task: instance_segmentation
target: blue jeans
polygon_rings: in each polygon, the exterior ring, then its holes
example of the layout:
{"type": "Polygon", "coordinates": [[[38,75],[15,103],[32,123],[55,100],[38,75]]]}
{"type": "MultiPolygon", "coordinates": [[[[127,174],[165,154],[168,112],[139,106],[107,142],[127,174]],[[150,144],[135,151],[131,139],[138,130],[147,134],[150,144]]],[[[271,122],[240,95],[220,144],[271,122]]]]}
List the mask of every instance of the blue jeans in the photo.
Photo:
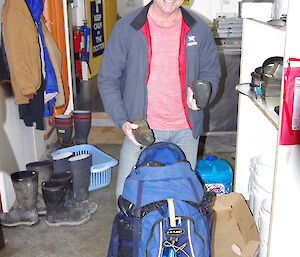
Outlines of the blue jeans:
{"type": "MultiPolygon", "coordinates": [[[[155,138],[155,142],[169,142],[177,144],[183,151],[187,159],[190,163],[193,170],[195,169],[197,158],[199,137],[196,139],[192,136],[192,132],[189,128],[181,130],[175,131],[167,131],[153,130],[155,138]]],[[[131,170],[135,165],[142,149],[134,144],[125,136],[124,142],[121,149],[120,156],[118,174],[117,178],[116,195],[117,200],[122,193],[125,179],[129,175],[131,170]]]]}

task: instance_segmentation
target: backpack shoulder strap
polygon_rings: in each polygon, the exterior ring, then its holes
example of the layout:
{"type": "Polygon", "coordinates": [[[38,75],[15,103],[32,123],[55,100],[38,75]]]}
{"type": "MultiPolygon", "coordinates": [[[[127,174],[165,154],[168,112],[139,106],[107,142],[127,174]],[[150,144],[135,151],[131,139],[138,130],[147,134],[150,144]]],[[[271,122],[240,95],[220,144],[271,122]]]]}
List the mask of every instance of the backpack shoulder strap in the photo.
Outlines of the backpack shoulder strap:
{"type": "Polygon", "coordinates": [[[117,232],[117,221],[119,220],[121,213],[119,212],[115,217],[113,223],[111,235],[109,246],[108,250],[107,257],[118,257],[118,252],[119,238],[117,232]]]}

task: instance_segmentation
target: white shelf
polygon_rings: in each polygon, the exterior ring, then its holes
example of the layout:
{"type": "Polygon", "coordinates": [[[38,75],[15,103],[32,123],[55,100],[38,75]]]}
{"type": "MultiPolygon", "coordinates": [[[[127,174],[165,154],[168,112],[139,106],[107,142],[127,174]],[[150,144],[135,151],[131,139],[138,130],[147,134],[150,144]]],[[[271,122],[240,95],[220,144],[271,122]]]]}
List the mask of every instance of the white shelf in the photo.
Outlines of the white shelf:
{"type": "MultiPolygon", "coordinates": [[[[281,131],[281,115],[277,116],[273,109],[266,106],[263,102],[245,94],[239,94],[239,105],[237,139],[234,190],[243,194],[247,200],[248,177],[250,173],[249,168],[250,160],[253,156],[270,151],[276,152],[276,156],[274,172],[274,179],[268,249],[268,257],[295,256],[299,256],[299,241],[298,231],[300,231],[300,223],[299,219],[300,205],[298,204],[300,195],[300,145],[279,145],[279,138],[281,131]]],[[[257,67],[261,66],[264,60],[272,56],[283,56],[285,68],[287,59],[292,57],[296,58],[300,58],[300,49],[299,45],[300,39],[299,27],[300,21],[300,0],[289,0],[287,23],[286,29],[279,27],[272,26],[266,23],[252,19],[244,19],[243,28],[240,84],[250,83],[251,79],[251,73],[257,67]]],[[[282,82],[282,91],[285,88],[282,82]]],[[[282,104],[282,95],[280,101],[282,104]]]]}
{"type": "Polygon", "coordinates": [[[241,84],[236,86],[236,90],[241,94],[243,94],[249,97],[254,104],[262,113],[277,130],[278,130],[279,119],[279,115],[274,111],[274,107],[277,105],[267,105],[261,98],[257,98],[254,91],[250,89],[250,84],[248,83],[244,84],[241,84]]]}

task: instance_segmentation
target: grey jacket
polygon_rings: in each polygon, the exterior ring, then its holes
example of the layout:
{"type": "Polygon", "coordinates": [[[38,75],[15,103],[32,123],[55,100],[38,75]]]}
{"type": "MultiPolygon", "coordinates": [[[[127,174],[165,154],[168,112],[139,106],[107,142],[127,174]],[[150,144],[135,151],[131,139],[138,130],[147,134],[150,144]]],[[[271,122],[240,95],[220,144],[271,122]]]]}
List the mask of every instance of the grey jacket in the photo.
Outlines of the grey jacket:
{"type": "MultiPolygon", "coordinates": [[[[141,8],[124,17],[117,21],[110,36],[104,52],[98,75],[98,88],[105,110],[117,126],[121,128],[124,122],[136,119],[146,119],[147,109],[147,82],[149,75],[148,73],[151,62],[151,37],[147,20],[147,14],[152,1],[146,6],[141,8]]],[[[211,31],[208,25],[198,16],[181,7],[183,18],[183,23],[179,56],[179,70],[182,92],[182,101],[188,122],[195,138],[199,136],[203,129],[203,110],[194,111],[187,107],[186,100],[187,89],[189,84],[194,80],[203,80],[210,81],[213,87],[211,101],[215,97],[218,87],[220,72],[219,60],[214,39],[211,31]]]]}

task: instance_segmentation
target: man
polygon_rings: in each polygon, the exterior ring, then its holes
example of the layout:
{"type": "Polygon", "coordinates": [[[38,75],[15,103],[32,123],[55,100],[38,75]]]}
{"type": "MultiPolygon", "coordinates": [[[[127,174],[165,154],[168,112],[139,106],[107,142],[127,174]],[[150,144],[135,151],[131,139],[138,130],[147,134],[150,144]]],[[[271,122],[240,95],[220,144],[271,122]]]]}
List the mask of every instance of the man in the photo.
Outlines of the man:
{"type": "Polygon", "coordinates": [[[139,127],[131,121],[138,119],[145,119],[153,130],[156,142],[167,141],[177,144],[184,152],[193,169],[196,165],[199,136],[203,128],[203,113],[197,106],[191,89],[188,85],[193,81],[198,79],[209,81],[212,85],[212,100],[216,94],[220,75],[219,61],[214,40],[209,27],[201,18],[181,7],[183,0],[153,0],[146,6],[124,17],[117,22],[111,34],[104,53],[98,76],[98,86],[105,110],[110,116],[116,125],[123,130],[126,136],[121,150],[116,193],[117,198],[122,193],[124,181],[135,164],[141,150],[140,145],[133,136],[133,130],[139,127]]]}

